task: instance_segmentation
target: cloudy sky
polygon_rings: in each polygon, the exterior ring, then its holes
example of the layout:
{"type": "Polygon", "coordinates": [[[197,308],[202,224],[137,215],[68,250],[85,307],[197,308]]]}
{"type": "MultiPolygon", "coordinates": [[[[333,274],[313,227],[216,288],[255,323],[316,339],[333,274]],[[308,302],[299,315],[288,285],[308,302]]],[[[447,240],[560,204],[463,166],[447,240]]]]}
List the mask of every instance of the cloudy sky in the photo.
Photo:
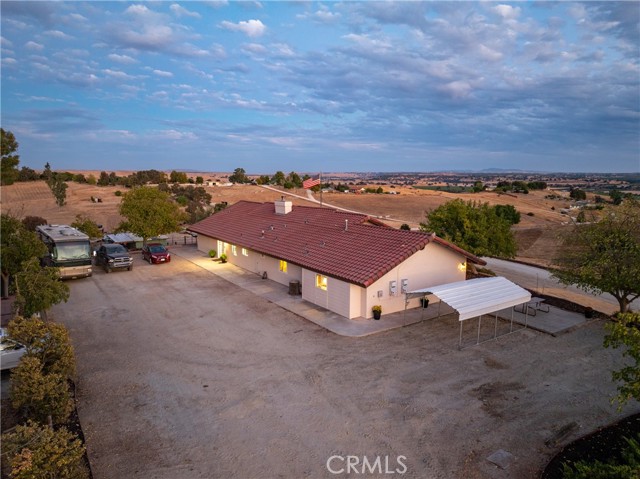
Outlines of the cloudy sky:
{"type": "Polygon", "coordinates": [[[2,2],[2,127],[13,132],[20,144],[21,165],[40,169],[48,160],[55,169],[187,169],[225,172],[241,166],[251,173],[272,173],[276,171],[427,171],[496,168],[554,171],[640,172],[640,4],[636,2],[571,3],[565,2],[270,2],[2,2]]]}

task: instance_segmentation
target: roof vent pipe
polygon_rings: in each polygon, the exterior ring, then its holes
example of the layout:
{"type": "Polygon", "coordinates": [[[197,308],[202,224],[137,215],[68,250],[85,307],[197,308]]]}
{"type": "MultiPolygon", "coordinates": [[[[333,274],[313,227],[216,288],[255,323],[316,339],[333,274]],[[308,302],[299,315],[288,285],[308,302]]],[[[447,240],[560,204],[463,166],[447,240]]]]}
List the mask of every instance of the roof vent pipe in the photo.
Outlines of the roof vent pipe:
{"type": "Polygon", "coordinates": [[[348,219],[345,219],[345,227],[344,231],[348,231],[348,219]]]}

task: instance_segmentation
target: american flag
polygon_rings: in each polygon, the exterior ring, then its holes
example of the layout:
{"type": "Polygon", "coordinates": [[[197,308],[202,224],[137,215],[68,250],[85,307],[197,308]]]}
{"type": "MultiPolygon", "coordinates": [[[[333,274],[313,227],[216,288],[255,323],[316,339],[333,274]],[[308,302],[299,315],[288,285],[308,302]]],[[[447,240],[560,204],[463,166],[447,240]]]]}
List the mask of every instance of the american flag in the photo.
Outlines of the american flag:
{"type": "Polygon", "coordinates": [[[308,189],[318,185],[320,185],[320,180],[319,178],[317,179],[308,179],[303,182],[303,187],[304,189],[308,189]]]}

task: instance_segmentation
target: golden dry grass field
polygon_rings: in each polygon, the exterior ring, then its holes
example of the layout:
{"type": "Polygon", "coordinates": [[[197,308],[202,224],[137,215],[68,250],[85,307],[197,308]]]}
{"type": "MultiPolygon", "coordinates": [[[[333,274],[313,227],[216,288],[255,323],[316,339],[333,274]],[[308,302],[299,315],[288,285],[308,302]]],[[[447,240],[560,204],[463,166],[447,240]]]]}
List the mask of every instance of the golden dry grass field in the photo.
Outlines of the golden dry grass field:
{"type": "MultiPolygon", "coordinates": [[[[350,209],[375,216],[396,227],[405,222],[415,228],[425,217],[425,213],[449,201],[457,198],[493,204],[511,204],[521,213],[521,222],[513,228],[518,244],[518,259],[540,265],[550,265],[558,246],[557,234],[563,230],[569,218],[560,214],[560,209],[569,206],[569,200],[546,200],[547,191],[533,191],[527,195],[501,195],[491,192],[471,194],[458,194],[446,192],[397,187],[392,190],[386,187],[384,191],[395,191],[399,194],[368,194],[324,193],[322,197],[324,204],[350,209]]],[[[22,218],[29,215],[42,217],[52,224],[72,223],[78,214],[84,214],[103,226],[106,232],[113,230],[122,219],[118,212],[120,197],[115,195],[116,190],[127,191],[122,187],[104,187],[68,182],[67,205],[58,207],[45,181],[36,181],[4,186],[1,191],[1,210],[22,218]],[[91,196],[101,198],[102,202],[96,203],[91,201],[91,196]]],[[[290,190],[279,192],[252,185],[235,185],[230,187],[212,186],[205,187],[212,196],[212,202],[216,203],[225,201],[232,204],[240,200],[246,200],[263,202],[272,201],[283,195],[291,195],[294,204],[312,204],[294,195],[306,197],[306,190],[290,190]]],[[[211,173],[198,173],[206,179],[221,176],[211,173]]],[[[121,176],[128,172],[116,172],[121,176]]],[[[319,193],[314,197],[319,200],[319,193]]]]}

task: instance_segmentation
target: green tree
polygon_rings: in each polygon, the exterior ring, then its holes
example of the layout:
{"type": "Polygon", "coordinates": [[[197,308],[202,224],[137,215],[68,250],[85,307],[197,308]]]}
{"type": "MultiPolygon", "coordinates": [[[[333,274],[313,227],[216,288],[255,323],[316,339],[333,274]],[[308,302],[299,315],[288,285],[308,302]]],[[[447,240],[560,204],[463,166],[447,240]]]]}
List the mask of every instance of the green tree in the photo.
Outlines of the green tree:
{"type": "Polygon", "coordinates": [[[247,183],[250,181],[249,180],[244,169],[242,168],[236,168],[233,174],[229,176],[229,181],[232,183],[247,183]]]}
{"type": "Polygon", "coordinates": [[[43,242],[40,240],[35,232],[27,230],[20,220],[3,212],[1,216],[0,247],[0,268],[2,275],[2,293],[3,297],[8,297],[9,293],[9,284],[15,280],[15,275],[22,270],[22,263],[32,258],[40,258],[47,254],[47,249],[43,242]]]}
{"type": "Polygon", "coordinates": [[[609,195],[615,205],[619,205],[622,203],[623,199],[623,195],[620,191],[616,189],[613,189],[609,191],[609,195]]]}
{"type": "Polygon", "coordinates": [[[174,170],[170,174],[170,178],[169,178],[171,183],[187,183],[188,179],[186,173],[182,172],[178,172],[174,170]]]}
{"type": "Polygon", "coordinates": [[[17,167],[19,163],[19,155],[15,154],[19,145],[13,133],[0,128],[0,147],[1,151],[0,166],[0,179],[2,185],[10,185],[14,183],[18,177],[19,172],[17,167]]]}
{"type": "Polygon", "coordinates": [[[201,176],[196,176],[195,183],[198,185],[202,185],[204,182],[204,178],[201,176]]]}
{"type": "Polygon", "coordinates": [[[78,214],[75,220],[71,225],[73,227],[81,231],[86,234],[91,238],[101,238],[103,234],[100,228],[97,223],[87,216],[78,214]]]}
{"type": "Polygon", "coordinates": [[[42,369],[45,374],[55,373],[71,379],[75,374],[75,364],[74,353],[68,331],[62,324],[43,320],[36,317],[17,316],[7,325],[7,330],[10,337],[25,346],[27,356],[37,358],[41,363],[42,369]]]}
{"type": "Polygon", "coordinates": [[[97,181],[95,175],[91,174],[90,173],[87,177],[87,183],[90,185],[96,185],[97,183],[97,181]]]}
{"type": "Polygon", "coordinates": [[[584,200],[586,200],[586,192],[583,190],[576,188],[572,188],[570,191],[570,198],[571,198],[577,201],[584,200]]]}
{"type": "Polygon", "coordinates": [[[105,171],[101,171],[101,172],[97,181],[97,185],[100,186],[108,186],[109,184],[109,174],[105,171]]]}
{"type": "Polygon", "coordinates": [[[39,175],[36,171],[29,167],[23,166],[20,170],[18,174],[17,181],[21,182],[36,181],[39,179],[39,175]]]}
{"type": "Polygon", "coordinates": [[[26,416],[40,423],[46,423],[50,417],[54,424],[60,424],[66,422],[73,409],[73,402],[70,396],[67,380],[63,375],[55,373],[45,373],[41,362],[38,358],[30,356],[23,356],[18,367],[13,370],[11,380],[11,402],[15,409],[24,411],[26,416]]]}
{"type": "Polygon", "coordinates": [[[629,401],[633,399],[640,402],[640,312],[617,313],[615,321],[604,325],[608,333],[604,340],[604,346],[614,348],[624,347],[623,356],[630,359],[631,363],[619,370],[612,372],[612,377],[614,381],[622,383],[618,387],[618,395],[614,398],[619,404],[620,408],[629,401]]]}
{"type": "Polygon", "coordinates": [[[19,314],[29,317],[37,313],[46,312],[53,305],[62,302],[67,302],[70,293],[69,286],[60,280],[59,268],[45,267],[41,267],[40,262],[38,258],[33,257],[21,263],[21,268],[19,272],[15,274],[15,281],[16,301],[15,306],[19,314]]]}
{"type": "Polygon", "coordinates": [[[48,183],[52,177],[53,173],[50,165],[48,161],[45,165],[43,172],[41,176],[44,180],[48,183]]]}
{"type": "Polygon", "coordinates": [[[125,217],[126,221],[120,224],[116,230],[121,231],[128,231],[142,237],[145,245],[148,238],[177,231],[179,231],[181,223],[185,220],[185,216],[176,203],[171,198],[170,194],[153,187],[141,186],[133,189],[123,195],[119,210],[120,214],[125,217]]]}
{"type": "Polygon", "coordinates": [[[520,222],[521,216],[519,212],[515,208],[513,205],[495,205],[494,208],[498,216],[506,220],[511,225],[517,224],[520,222]]]}
{"type": "Polygon", "coordinates": [[[293,172],[290,172],[287,178],[290,183],[296,188],[302,188],[302,180],[298,174],[296,172],[292,171],[293,172]]]}
{"type": "Polygon", "coordinates": [[[66,203],[66,191],[68,186],[62,178],[56,175],[54,175],[48,183],[51,190],[56,200],[56,204],[61,207],[66,203]]]}
{"type": "Polygon", "coordinates": [[[561,253],[555,261],[558,266],[553,275],[565,284],[574,284],[585,291],[597,294],[607,292],[617,299],[621,312],[628,312],[629,303],[640,296],[640,204],[634,200],[630,200],[617,207],[611,208],[600,221],[575,226],[562,240],[563,247],[561,253]]]}
{"type": "Polygon", "coordinates": [[[286,178],[283,172],[281,171],[277,171],[271,179],[270,181],[271,183],[279,186],[283,186],[286,180],[286,178]]]}
{"type": "Polygon", "coordinates": [[[29,420],[25,425],[19,425],[13,431],[2,436],[3,452],[11,470],[10,475],[11,479],[42,479],[46,478],[67,479],[89,479],[89,474],[83,460],[85,449],[80,439],[65,428],[54,429],[47,425],[41,425],[29,420]]]}
{"type": "Polygon", "coordinates": [[[473,187],[473,192],[476,193],[484,191],[486,188],[486,187],[482,182],[482,181],[477,180],[479,181],[475,181],[473,187]]]}
{"type": "Polygon", "coordinates": [[[476,255],[487,255],[505,257],[514,257],[516,250],[516,244],[508,222],[496,214],[496,210],[487,203],[466,202],[460,199],[456,199],[442,205],[427,215],[427,222],[419,225],[423,231],[433,232],[437,235],[476,255]]]}

